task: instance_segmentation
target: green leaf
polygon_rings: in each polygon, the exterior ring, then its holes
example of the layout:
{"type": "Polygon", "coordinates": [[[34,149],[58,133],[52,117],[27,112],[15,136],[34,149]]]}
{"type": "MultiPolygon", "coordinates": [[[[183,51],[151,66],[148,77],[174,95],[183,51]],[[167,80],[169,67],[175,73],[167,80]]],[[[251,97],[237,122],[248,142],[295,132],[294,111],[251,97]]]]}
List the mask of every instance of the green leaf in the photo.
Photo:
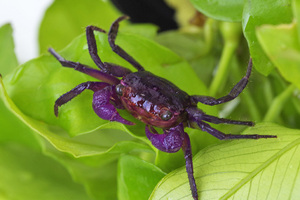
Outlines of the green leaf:
{"type": "Polygon", "coordinates": [[[137,199],[144,200],[148,199],[155,186],[166,174],[160,169],[154,165],[138,158],[133,156],[125,155],[120,157],[118,165],[118,194],[119,200],[126,200],[137,199]]]}
{"type": "Polygon", "coordinates": [[[298,22],[299,22],[300,18],[300,2],[297,0],[292,0],[292,4],[293,12],[295,20],[298,24],[297,28],[298,40],[300,40],[300,26],[298,22]]]}
{"type": "MultiPolygon", "coordinates": [[[[88,91],[85,92],[67,104],[61,107],[58,120],[54,115],[53,110],[54,102],[59,96],[68,91],[80,83],[95,79],[71,69],[62,67],[58,61],[53,57],[49,55],[45,55],[30,61],[21,66],[10,76],[5,79],[5,83],[9,94],[18,107],[27,115],[35,119],[40,120],[53,125],[57,125],[68,131],[71,135],[75,135],[90,132],[105,125],[112,127],[125,127],[117,123],[111,123],[108,121],[100,119],[92,110],[92,92],[88,91]]],[[[173,82],[182,89],[191,94],[207,94],[207,90],[205,86],[197,77],[187,62],[169,50],[157,44],[152,41],[134,34],[121,34],[117,37],[117,43],[133,56],[139,62],[148,70],[155,74],[166,78],[173,82]]],[[[75,62],[80,62],[95,67],[95,65],[91,59],[87,49],[85,35],[82,35],[72,42],[61,54],[64,57],[75,62]]],[[[108,62],[113,62],[124,66],[133,69],[130,65],[117,55],[113,53],[107,41],[107,35],[102,33],[97,33],[96,36],[98,43],[99,54],[102,60],[108,62]]],[[[216,109],[205,105],[205,108],[208,112],[216,109]]],[[[128,113],[123,117],[134,120],[128,113]]],[[[137,134],[144,135],[144,128],[137,134]]]]}
{"type": "Polygon", "coordinates": [[[18,64],[18,63],[14,50],[14,43],[12,35],[12,28],[10,24],[6,24],[1,27],[0,28],[0,42],[1,46],[0,51],[0,74],[2,74],[4,76],[13,70],[18,64]]]}
{"type": "Polygon", "coordinates": [[[297,30],[297,24],[293,23],[292,24],[280,25],[277,26],[267,25],[262,26],[257,29],[257,36],[264,50],[270,59],[275,65],[278,69],[283,77],[288,81],[294,84],[300,89],[300,47],[297,30]]]}
{"type": "Polygon", "coordinates": [[[241,21],[242,17],[243,8],[244,2],[243,0],[221,0],[217,1],[203,0],[191,0],[192,4],[194,5],[196,9],[208,16],[212,18],[224,21],[232,21],[230,22],[237,21],[241,21]]]}
{"type": "Polygon", "coordinates": [[[207,85],[210,83],[213,75],[213,71],[219,59],[218,55],[213,55],[208,53],[211,45],[207,45],[205,39],[204,41],[202,32],[192,33],[188,33],[176,31],[166,31],[159,34],[155,37],[155,41],[166,47],[170,49],[187,60],[193,68],[200,79],[207,85]]]}
{"type": "Polygon", "coordinates": [[[56,49],[61,49],[71,42],[75,37],[83,33],[85,27],[89,25],[93,25],[98,26],[106,30],[110,27],[110,25],[117,17],[121,15],[116,9],[112,6],[110,1],[96,0],[55,0],[54,2],[47,10],[41,24],[39,34],[39,42],[40,52],[46,52],[48,47],[52,47],[56,49]]]}
{"type": "MultiPolygon", "coordinates": [[[[119,123],[100,119],[94,112],[91,105],[92,101],[92,92],[88,91],[84,92],[73,100],[60,108],[58,118],[54,117],[53,108],[54,102],[59,96],[73,88],[80,83],[95,79],[71,69],[62,67],[56,59],[49,55],[44,55],[22,65],[12,74],[6,77],[5,82],[9,95],[20,110],[13,109],[13,112],[18,113],[21,119],[61,151],[70,153],[76,157],[82,157],[100,155],[94,160],[108,159],[109,155],[116,153],[128,152],[136,148],[144,151],[149,151],[147,146],[131,141],[137,139],[149,143],[145,136],[145,125],[135,119],[125,111],[120,111],[123,117],[135,122],[136,126],[125,126],[119,123]],[[60,127],[67,131],[71,136],[78,136],[73,139],[69,138],[61,129],[53,128],[52,126],[60,127]],[[48,129],[55,130],[55,134],[48,129]]],[[[205,86],[199,79],[187,62],[177,55],[168,49],[150,40],[135,34],[121,32],[118,36],[116,42],[122,47],[148,70],[173,82],[182,89],[186,91],[190,94],[207,94],[207,90],[205,86]]],[[[60,54],[67,59],[96,67],[89,55],[87,48],[85,34],[76,39],[65,49],[60,54]]],[[[107,35],[103,33],[96,33],[99,55],[103,61],[116,63],[134,70],[129,64],[117,55],[113,53],[107,41],[107,35]]],[[[202,106],[207,113],[212,114],[216,113],[216,107],[202,106]]],[[[156,164],[159,166],[162,160],[158,156],[156,164]]],[[[168,162],[171,167],[165,166],[168,171],[175,166],[168,162]]],[[[195,137],[201,138],[201,134],[195,134],[195,137]]],[[[181,159],[180,164],[185,159],[180,155],[181,159]]]]}
{"type": "Polygon", "coordinates": [[[35,149],[39,149],[40,147],[38,141],[35,136],[32,130],[21,121],[12,113],[7,108],[3,102],[1,98],[0,100],[0,110],[1,110],[0,114],[1,130],[0,139],[0,143],[15,142],[17,142],[35,149]]]}
{"type": "MultiPolygon", "coordinates": [[[[91,195],[100,199],[111,199],[116,197],[116,162],[113,163],[121,153],[125,153],[134,152],[140,154],[146,154],[149,158],[153,157],[153,153],[147,145],[134,142],[132,137],[125,133],[130,131],[117,131],[114,126],[114,130],[106,129],[95,131],[89,134],[86,134],[71,138],[67,135],[59,130],[44,123],[33,119],[23,114],[14,104],[5,91],[1,78],[0,81],[0,94],[7,108],[25,124],[41,136],[46,139],[46,141],[39,137],[37,137],[45,153],[53,157],[63,164],[69,171],[74,179],[78,182],[84,185],[91,195]],[[71,154],[73,157],[66,154],[64,152],[71,154]],[[55,133],[49,130],[56,130],[55,133]]],[[[119,128],[124,130],[123,125],[118,124],[119,128]]],[[[21,134],[26,134],[28,133],[22,130],[21,134]]],[[[20,138],[25,137],[30,135],[24,135],[20,138]]],[[[107,128],[111,125],[108,123],[107,128]]]]}
{"type": "Polygon", "coordinates": [[[51,159],[24,146],[8,144],[6,145],[1,145],[0,148],[1,161],[0,166],[0,189],[1,187],[0,199],[13,199],[17,200],[26,199],[36,199],[51,200],[55,199],[60,200],[70,199],[79,200],[86,199],[86,200],[90,199],[86,194],[83,187],[78,184],[74,183],[71,177],[63,167],[51,159]]]}
{"type": "MultiPolygon", "coordinates": [[[[37,141],[31,130],[12,114],[5,106],[2,100],[0,100],[0,111],[1,109],[0,116],[1,128],[0,141],[1,143],[10,142],[15,141],[13,142],[18,142],[36,149],[40,148],[37,141]]],[[[0,42],[1,46],[0,51],[0,73],[4,76],[10,72],[17,67],[18,63],[16,56],[14,52],[14,44],[12,36],[12,28],[10,24],[5,24],[0,29],[0,42]]]]}
{"type": "Polygon", "coordinates": [[[63,153],[58,151],[51,146],[44,142],[45,154],[50,156],[55,159],[59,162],[68,170],[72,177],[75,182],[82,184],[85,188],[89,196],[93,199],[117,199],[117,164],[116,160],[119,155],[111,154],[108,159],[103,158],[100,160],[95,156],[90,157],[86,158],[75,158],[63,153]]]}
{"type": "Polygon", "coordinates": [[[151,24],[132,24],[125,26],[121,26],[120,29],[123,32],[134,34],[137,34],[141,36],[146,37],[149,39],[153,39],[157,34],[157,32],[159,28],[158,26],[151,24]]]}
{"type": "MultiPolygon", "coordinates": [[[[217,145],[211,146],[199,152],[194,158],[194,172],[200,200],[210,199],[297,199],[300,194],[299,186],[300,140],[300,131],[283,127],[273,124],[263,123],[265,124],[259,124],[252,128],[247,129],[243,134],[260,134],[277,135],[278,139],[242,140],[225,141],[217,145]]],[[[186,199],[191,198],[191,193],[185,168],[181,168],[169,174],[161,180],[152,194],[150,200],[167,199],[186,199]]]]}
{"type": "Polygon", "coordinates": [[[291,23],[292,19],[291,0],[269,0],[265,1],[257,0],[248,0],[246,2],[243,14],[243,22],[242,20],[244,36],[246,37],[250,49],[250,53],[252,57],[254,67],[262,74],[266,76],[271,72],[274,67],[270,60],[268,58],[260,45],[256,36],[256,28],[264,24],[274,24],[291,23]]]}
{"type": "Polygon", "coordinates": [[[75,138],[71,138],[63,132],[58,129],[57,128],[56,133],[49,131],[54,128],[40,121],[31,118],[22,113],[14,103],[9,97],[5,90],[1,78],[0,81],[0,95],[9,110],[17,116],[20,120],[34,131],[43,137],[51,143],[54,147],[60,151],[69,153],[75,157],[98,156],[100,160],[101,156],[106,156],[111,153],[115,155],[117,153],[122,153],[130,151],[134,149],[143,149],[149,152],[149,147],[146,145],[132,142],[133,138],[125,134],[124,135],[124,130],[129,133],[130,133],[123,125],[119,124],[114,125],[114,123],[107,125],[105,130],[100,131],[96,132],[99,134],[92,133],[88,134],[75,138]],[[117,127],[123,131],[114,130],[115,131],[110,131],[109,129],[111,125],[116,129],[117,127]]]}

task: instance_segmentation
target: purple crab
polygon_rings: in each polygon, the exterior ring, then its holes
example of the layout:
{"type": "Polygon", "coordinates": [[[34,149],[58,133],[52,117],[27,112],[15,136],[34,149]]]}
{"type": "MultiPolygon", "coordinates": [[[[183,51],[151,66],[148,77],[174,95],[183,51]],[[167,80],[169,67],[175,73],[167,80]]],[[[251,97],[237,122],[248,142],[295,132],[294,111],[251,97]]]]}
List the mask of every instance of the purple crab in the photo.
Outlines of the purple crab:
{"type": "Polygon", "coordinates": [[[194,177],[191,146],[188,134],[184,131],[184,127],[198,128],[212,135],[221,140],[232,139],[244,139],[277,138],[273,135],[237,135],[225,134],[211,127],[207,122],[217,124],[221,123],[251,126],[255,124],[250,121],[242,121],[226,119],[208,115],[197,107],[198,102],[212,106],[230,101],[237,97],[243,90],[246,86],[251,73],[252,65],[252,61],[250,58],[246,74],[233,88],[228,95],[217,99],[213,97],[197,95],[189,95],[167,80],[157,76],[147,71],[133,58],[128,54],[119,46],[115,42],[120,21],[128,17],[123,15],[113,22],[108,33],[108,41],[113,51],[127,61],[137,69],[137,72],[132,72],[128,69],[112,63],[102,62],[98,55],[94,31],[105,32],[104,30],[94,26],[87,26],[86,31],[88,49],[91,57],[100,70],[95,69],[80,63],[66,60],[50,48],[49,51],[64,67],[69,67],[103,81],[104,82],[94,82],[90,81],[80,84],[70,91],[64,94],[57,99],[55,103],[54,110],[55,115],[58,116],[58,108],[72,99],[87,89],[94,91],[92,106],[95,112],[99,117],[106,120],[115,121],[128,125],[133,125],[135,124],[121,117],[116,109],[125,109],[131,113],[134,117],[146,124],[145,131],[148,138],[155,147],[160,150],[165,152],[172,153],[183,150],[186,163],[186,169],[192,194],[194,200],[198,199],[198,194],[196,184],[194,177]],[[163,134],[159,134],[154,127],[163,129],[163,134]]]}

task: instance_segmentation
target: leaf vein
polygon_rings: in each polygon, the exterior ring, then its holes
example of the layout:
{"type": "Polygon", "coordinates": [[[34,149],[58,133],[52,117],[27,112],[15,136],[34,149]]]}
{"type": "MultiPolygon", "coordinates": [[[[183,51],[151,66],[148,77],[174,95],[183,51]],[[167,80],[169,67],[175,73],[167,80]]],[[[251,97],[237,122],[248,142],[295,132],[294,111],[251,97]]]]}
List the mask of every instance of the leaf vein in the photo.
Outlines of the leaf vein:
{"type": "Polygon", "coordinates": [[[262,170],[268,166],[278,158],[284,154],[286,152],[300,143],[300,138],[299,138],[294,141],[290,143],[280,151],[276,153],[263,164],[247,176],[238,183],[237,183],[235,187],[234,187],[222,196],[220,199],[227,199],[231,196],[243,186],[248,182],[262,170]]]}

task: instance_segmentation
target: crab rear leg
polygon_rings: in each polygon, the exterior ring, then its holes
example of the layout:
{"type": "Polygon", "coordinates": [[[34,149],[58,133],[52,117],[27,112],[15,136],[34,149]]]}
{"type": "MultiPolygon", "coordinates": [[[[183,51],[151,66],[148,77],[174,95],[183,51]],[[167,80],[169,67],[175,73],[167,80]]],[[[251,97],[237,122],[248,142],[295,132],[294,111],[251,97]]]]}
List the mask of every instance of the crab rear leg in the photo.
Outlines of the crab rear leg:
{"type": "Polygon", "coordinates": [[[158,134],[154,128],[146,126],[146,135],[151,142],[153,146],[162,151],[169,153],[173,153],[179,151],[181,147],[182,148],[186,162],[186,169],[188,176],[190,188],[192,192],[192,195],[194,200],[198,200],[198,194],[196,184],[193,173],[192,151],[191,150],[190,140],[188,134],[184,132],[183,126],[184,125],[180,124],[175,127],[171,128],[168,130],[164,130],[164,134],[158,134]]]}
{"type": "Polygon", "coordinates": [[[213,106],[214,105],[221,104],[232,100],[236,98],[243,90],[246,86],[248,82],[251,73],[252,67],[252,59],[250,59],[248,65],[247,71],[245,76],[235,85],[228,95],[225,96],[220,98],[216,99],[213,97],[208,96],[196,95],[191,96],[191,99],[192,103],[197,104],[197,102],[213,106]]]}
{"type": "Polygon", "coordinates": [[[58,108],[71,100],[87,89],[94,91],[93,102],[93,108],[96,114],[101,118],[107,120],[113,121],[117,121],[121,123],[129,125],[133,125],[133,123],[122,118],[119,114],[114,106],[109,102],[113,100],[116,105],[116,107],[121,107],[121,105],[117,105],[121,102],[119,102],[114,98],[113,97],[115,96],[112,88],[115,87],[108,84],[109,83],[97,82],[91,82],[89,81],[84,83],[80,84],[70,91],[64,94],[57,99],[54,106],[54,112],[57,117],[58,115],[58,108]]]}

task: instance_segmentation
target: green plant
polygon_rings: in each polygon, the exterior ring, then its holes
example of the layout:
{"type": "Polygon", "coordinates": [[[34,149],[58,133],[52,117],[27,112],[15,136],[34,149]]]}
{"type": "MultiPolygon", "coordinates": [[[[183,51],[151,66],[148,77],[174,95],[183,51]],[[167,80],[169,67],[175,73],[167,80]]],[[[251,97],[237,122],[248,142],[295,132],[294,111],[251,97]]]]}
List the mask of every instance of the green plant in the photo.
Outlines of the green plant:
{"type": "MultiPolygon", "coordinates": [[[[220,142],[211,136],[199,130],[187,130],[191,138],[194,160],[196,181],[201,199],[225,199],[230,198],[247,199],[295,199],[299,198],[299,178],[300,108],[299,92],[300,84],[300,64],[299,27],[300,5],[298,1],[260,0],[239,1],[223,0],[214,5],[207,1],[191,0],[195,7],[210,17],[204,27],[198,28],[196,32],[179,30],[156,34],[156,27],[148,24],[121,26],[117,43],[133,56],[148,70],[173,82],[190,94],[212,95],[218,97],[225,88],[229,88],[243,76],[249,57],[248,48],[253,59],[255,69],[248,87],[238,100],[226,105],[217,107],[201,106],[203,110],[209,114],[227,116],[237,119],[256,120],[257,126],[247,129],[241,134],[270,134],[279,136],[277,140],[243,141],[230,141],[220,142]],[[213,71],[217,62],[219,67],[213,77],[213,71]],[[226,10],[223,5],[230,5],[226,10]]],[[[80,83],[91,79],[84,75],[60,67],[52,57],[46,53],[17,67],[17,61],[13,53],[13,46],[10,26],[6,25],[0,28],[0,71],[2,75],[0,90],[1,95],[0,108],[1,131],[0,138],[1,161],[0,166],[0,198],[7,199],[143,199],[191,198],[182,152],[167,154],[152,148],[144,133],[144,126],[140,123],[132,127],[99,119],[93,112],[91,106],[91,93],[86,92],[60,110],[61,115],[58,119],[54,116],[53,109],[54,102],[58,96],[80,83]]],[[[110,3],[95,0],[81,1],[64,0],[55,2],[46,13],[40,29],[40,50],[44,53],[49,45],[57,49],[65,48],[60,52],[65,58],[94,66],[88,54],[85,37],[82,27],[92,24],[107,29],[110,23],[120,15],[110,3]],[[63,34],[55,34],[50,31],[68,25],[73,28],[63,34]],[[68,21],[58,20],[57,16],[69,15],[68,21]],[[63,9],[68,4],[68,12],[63,9]]],[[[104,61],[112,61],[128,68],[132,67],[112,52],[104,35],[97,33],[99,53],[104,61]]],[[[221,131],[238,133],[242,131],[234,126],[217,126],[221,131]]],[[[120,114],[130,120],[129,115],[124,112],[120,114]]],[[[183,30],[190,30],[188,26],[183,30]]]]}

